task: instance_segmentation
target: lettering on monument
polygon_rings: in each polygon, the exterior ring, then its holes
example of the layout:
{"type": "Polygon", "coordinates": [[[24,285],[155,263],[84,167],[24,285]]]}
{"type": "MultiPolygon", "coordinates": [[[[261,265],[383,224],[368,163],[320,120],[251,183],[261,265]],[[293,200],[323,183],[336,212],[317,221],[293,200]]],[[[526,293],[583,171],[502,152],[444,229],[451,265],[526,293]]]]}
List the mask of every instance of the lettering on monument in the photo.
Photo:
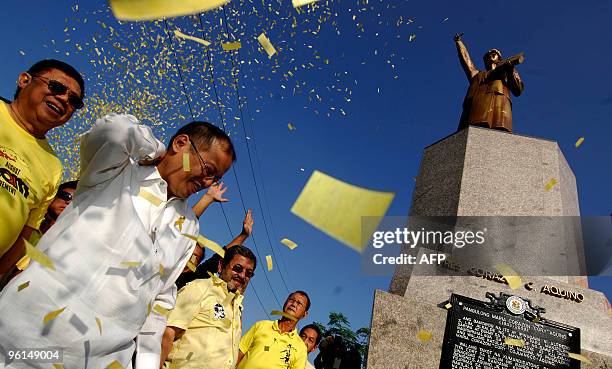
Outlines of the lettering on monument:
{"type": "Polygon", "coordinates": [[[531,306],[531,301],[501,293],[499,298],[487,293],[492,302],[489,303],[453,294],[450,301],[452,306],[448,312],[446,327],[440,364],[440,369],[491,369],[496,368],[519,369],[559,369],[564,368],[575,369],[580,367],[578,362],[569,359],[568,352],[580,352],[580,329],[544,319],[540,315],[544,309],[531,306]],[[521,345],[507,345],[506,339],[520,340],[521,345]]]}

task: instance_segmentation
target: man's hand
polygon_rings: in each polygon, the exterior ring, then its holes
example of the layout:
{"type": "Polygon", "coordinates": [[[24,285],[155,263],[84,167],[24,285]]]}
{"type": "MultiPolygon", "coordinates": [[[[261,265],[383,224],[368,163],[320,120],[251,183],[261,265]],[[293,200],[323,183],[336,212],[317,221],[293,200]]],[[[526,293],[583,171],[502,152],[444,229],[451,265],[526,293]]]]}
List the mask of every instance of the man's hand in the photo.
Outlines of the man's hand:
{"type": "Polygon", "coordinates": [[[252,234],[253,222],[252,211],[253,210],[249,209],[243,221],[243,228],[241,234],[246,236],[248,237],[252,234]]]}
{"type": "Polygon", "coordinates": [[[223,196],[227,190],[227,187],[223,187],[224,183],[222,182],[217,185],[214,185],[210,186],[206,194],[208,196],[214,201],[217,202],[228,202],[229,200],[223,197],[223,196]]]}
{"type": "Polygon", "coordinates": [[[464,33],[456,33],[454,37],[454,41],[457,42],[462,41],[462,37],[464,33]]]}

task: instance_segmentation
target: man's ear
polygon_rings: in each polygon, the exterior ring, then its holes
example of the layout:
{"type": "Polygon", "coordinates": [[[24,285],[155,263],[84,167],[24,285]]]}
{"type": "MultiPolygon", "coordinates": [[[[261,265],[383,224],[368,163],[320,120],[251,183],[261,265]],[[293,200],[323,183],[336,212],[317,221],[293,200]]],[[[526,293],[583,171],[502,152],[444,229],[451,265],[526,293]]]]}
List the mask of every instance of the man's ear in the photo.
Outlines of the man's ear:
{"type": "Polygon", "coordinates": [[[23,72],[19,74],[17,84],[18,82],[18,87],[22,89],[26,87],[32,80],[32,76],[29,74],[25,72],[23,72]]]}
{"type": "Polygon", "coordinates": [[[171,150],[176,153],[189,152],[190,146],[191,145],[189,136],[185,134],[181,134],[177,136],[176,136],[171,144],[171,150]]]}
{"type": "Polygon", "coordinates": [[[308,311],[305,311],[304,316],[304,318],[308,316],[308,311]]]}

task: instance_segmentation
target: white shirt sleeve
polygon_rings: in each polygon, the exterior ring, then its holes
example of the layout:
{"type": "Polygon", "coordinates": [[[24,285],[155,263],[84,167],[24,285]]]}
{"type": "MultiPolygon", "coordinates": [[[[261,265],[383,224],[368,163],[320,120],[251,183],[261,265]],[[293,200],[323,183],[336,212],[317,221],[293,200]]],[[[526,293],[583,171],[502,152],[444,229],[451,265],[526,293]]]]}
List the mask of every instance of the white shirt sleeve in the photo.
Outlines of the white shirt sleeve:
{"type": "Polygon", "coordinates": [[[164,145],[154,137],[150,128],[142,124],[132,115],[111,114],[97,120],[90,130],[81,136],[80,152],[81,156],[79,184],[79,188],[91,187],[114,178],[130,162],[130,158],[136,161],[143,159],[153,159],[162,155],[165,150],[164,145]]]}

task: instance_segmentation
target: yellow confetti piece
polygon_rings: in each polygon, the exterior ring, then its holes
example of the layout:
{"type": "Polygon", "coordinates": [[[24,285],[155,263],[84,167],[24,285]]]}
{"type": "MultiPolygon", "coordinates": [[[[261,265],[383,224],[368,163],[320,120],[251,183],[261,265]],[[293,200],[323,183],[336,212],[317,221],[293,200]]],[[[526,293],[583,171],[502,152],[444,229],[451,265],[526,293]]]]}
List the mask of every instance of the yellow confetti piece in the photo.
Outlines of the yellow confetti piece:
{"type": "Polygon", "coordinates": [[[292,250],[296,248],[298,245],[294,242],[286,238],[285,238],[280,241],[280,242],[285,245],[292,250]]]}
{"type": "Polygon", "coordinates": [[[375,191],[355,186],[338,180],[319,171],[314,171],[298,198],[291,208],[291,212],[325,233],[360,252],[365,248],[371,235],[376,229],[391,203],[394,197],[394,193],[375,191]],[[364,216],[375,217],[370,221],[363,224],[367,227],[362,230],[362,220],[364,216]]]}
{"type": "Polygon", "coordinates": [[[184,34],[178,30],[174,30],[174,32],[175,36],[181,38],[189,40],[194,41],[203,45],[207,47],[212,43],[210,42],[205,40],[197,37],[184,34]]]}
{"type": "Polygon", "coordinates": [[[288,129],[291,130],[296,130],[296,128],[292,123],[288,123],[288,129]]]}
{"type": "Polygon", "coordinates": [[[556,179],[552,178],[545,186],[545,191],[549,191],[558,183],[556,179]]]}
{"type": "Polygon", "coordinates": [[[504,344],[511,346],[522,347],[526,346],[524,340],[520,339],[516,339],[507,337],[504,340],[504,344]]]}
{"type": "Polygon", "coordinates": [[[155,311],[161,315],[167,316],[169,314],[170,310],[168,309],[166,309],[159,305],[155,305],[153,309],[155,311]]]}
{"type": "Polygon", "coordinates": [[[20,284],[17,289],[18,292],[28,287],[30,282],[31,281],[27,281],[27,282],[20,284]]]}
{"type": "Polygon", "coordinates": [[[236,42],[232,42],[222,43],[222,47],[224,51],[229,51],[236,50],[241,48],[241,42],[239,41],[234,41],[236,42]]]}
{"type": "Polygon", "coordinates": [[[193,14],[204,12],[218,8],[227,3],[229,0],[177,0],[173,1],[161,0],[111,0],[110,3],[113,13],[117,19],[122,20],[140,21],[145,20],[154,20],[162,18],[168,18],[193,14]]]}
{"type": "Polygon", "coordinates": [[[191,239],[195,241],[202,246],[208,248],[214,252],[218,254],[223,258],[225,255],[225,251],[223,248],[213,241],[206,238],[200,235],[196,236],[194,236],[186,234],[182,234],[182,235],[191,239]]]}
{"type": "Polygon", "coordinates": [[[190,360],[193,355],[193,352],[189,352],[187,356],[186,355],[186,360],[190,360]]]}
{"type": "Polygon", "coordinates": [[[113,362],[109,364],[106,368],[109,369],[124,369],[124,367],[116,360],[113,361],[113,362]]]}
{"type": "Polygon", "coordinates": [[[141,262],[133,261],[123,261],[119,264],[122,266],[127,267],[139,267],[141,264],[141,262]]]}
{"type": "Polygon", "coordinates": [[[190,167],[190,156],[188,152],[184,152],[183,155],[183,171],[188,172],[192,171],[191,170],[190,167]]]}
{"type": "Polygon", "coordinates": [[[416,35],[414,34],[413,34],[409,36],[409,42],[411,42],[415,40],[416,39],[416,35]]]}
{"type": "Polygon", "coordinates": [[[102,326],[101,319],[99,317],[95,317],[95,320],[99,330],[100,334],[101,336],[102,334],[102,326]]]}
{"type": "Polygon", "coordinates": [[[149,302],[147,305],[147,315],[149,315],[151,310],[151,305],[149,302]]]}
{"type": "Polygon", "coordinates": [[[576,141],[575,146],[577,149],[584,141],[584,137],[581,137],[576,141]]]}
{"type": "Polygon", "coordinates": [[[159,264],[159,271],[160,277],[163,277],[165,273],[165,272],[164,268],[162,264],[159,264]]]}
{"type": "Polygon", "coordinates": [[[158,206],[162,203],[162,200],[156,197],[156,196],[149,192],[141,188],[139,192],[138,196],[143,198],[148,201],[152,204],[157,207],[158,206]]]}
{"type": "Polygon", "coordinates": [[[23,271],[29,264],[31,259],[28,255],[24,256],[17,262],[15,266],[20,270],[23,271]]]}
{"type": "Polygon", "coordinates": [[[317,2],[319,0],[292,0],[292,5],[294,8],[298,8],[303,6],[317,2]]]}
{"type": "Polygon", "coordinates": [[[56,363],[52,364],[53,368],[56,369],[64,369],[63,365],[59,364],[54,364],[56,363]]]}
{"type": "Polygon", "coordinates": [[[582,355],[574,353],[568,353],[568,357],[582,362],[589,363],[590,365],[591,361],[589,359],[582,355]]]}
{"type": "Polygon", "coordinates": [[[271,315],[277,315],[282,316],[286,318],[294,321],[298,321],[299,320],[295,317],[291,315],[281,311],[276,310],[272,310],[271,313],[271,315]]]}
{"type": "Polygon", "coordinates": [[[263,32],[257,38],[257,39],[268,55],[268,58],[271,58],[277,52],[276,50],[270,41],[263,32]]]}
{"type": "Polygon", "coordinates": [[[185,220],[185,216],[181,216],[174,222],[174,226],[181,231],[182,231],[182,227],[185,220]]]}
{"type": "Polygon", "coordinates": [[[270,271],[273,269],[272,255],[266,255],[267,270],[270,271]]]}
{"type": "Polygon", "coordinates": [[[187,265],[187,268],[191,271],[195,273],[196,272],[196,268],[195,264],[190,261],[188,261],[186,267],[187,265]]]}
{"type": "Polygon", "coordinates": [[[43,320],[43,324],[45,325],[49,323],[50,321],[54,319],[64,311],[66,307],[63,307],[63,308],[53,311],[50,312],[44,316],[43,320]]]}
{"type": "Polygon", "coordinates": [[[29,258],[54,271],[56,270],[54,265],[50,258],[35,247],[31,245],[28,241],[24,239],[26,250],[26,254],[29,258]]]}
{"type": "Polygon", "coordinates": [[[431,340],[431,339],[433,335],[432,333],[426,330],[420,329],[418,333],[417,334],[417,338],[421,341],[425,342],[431,340]]]}
{"type": "Polygon", "coordinates": [[[452,304],[450,303],[445,304],[444,306],[447,310],[451,308],[452,306],[452,304]]]}
{"type": "Polygon", "coordinates": [[[519,275],[513,268],[506,264],[502,263],[499,263],[494,266],[502,275],[506,280],[508,284],[511,289],[516,289],[521,287],[522,283],[521,279],[519,275]]]}

